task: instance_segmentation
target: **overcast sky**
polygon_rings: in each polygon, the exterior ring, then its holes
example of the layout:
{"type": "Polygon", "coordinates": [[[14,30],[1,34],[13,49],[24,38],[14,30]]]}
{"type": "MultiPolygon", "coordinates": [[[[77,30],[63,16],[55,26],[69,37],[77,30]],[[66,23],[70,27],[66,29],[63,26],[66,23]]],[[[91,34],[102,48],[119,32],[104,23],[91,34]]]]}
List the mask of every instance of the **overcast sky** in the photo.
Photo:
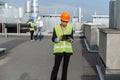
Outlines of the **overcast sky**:
{"type": "MultiPolygon", "coordinates": [[[[78,13],[78,8],[82,8],[83,21],[84,20],[89,20],[91,19],[91,15],[93,15],[96,10],[97,15],[98,14],[102,14],[107,15],[109,14],[109,1],[111,0],[38,0],[38,2],[41,13],[44,12],[48,13],[52,12],[54,13],[56,9],[57,13],[61,13],[63,11],[67,11],[71,13],[72,15],[76,15],[77,17],[78,13]]],[[[12,6],[21,7],[25,7],[25,4],[26,0],[1,0],[8,3],[8,5],[12,6]]]]}

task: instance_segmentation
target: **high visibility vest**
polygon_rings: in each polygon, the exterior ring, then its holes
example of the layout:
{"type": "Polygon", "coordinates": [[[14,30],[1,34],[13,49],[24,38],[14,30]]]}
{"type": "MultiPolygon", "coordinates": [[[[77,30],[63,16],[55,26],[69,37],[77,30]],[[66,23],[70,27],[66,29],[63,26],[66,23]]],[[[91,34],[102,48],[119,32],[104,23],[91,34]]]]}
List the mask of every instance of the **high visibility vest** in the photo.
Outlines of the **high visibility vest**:
{"type": "Polygon", "coordinates": [[[30,31],[34,31],[35,30],[34,25],[35,27],[35,24],[31,22],[29,22],[30,26],[30,31]]]}
{"type": "MultiPolygon", "coordinates": [[[[57,43],[54,43],[54,53],[64,53],[62,52],[68,53],[72,53],[73,52],[72,47],[72,43],[68,41],[61,41],[57,43]]],[[[62,29],[60,25],[56,25],[58,26],[55,26],[55,31],[58,39],[59,38],[60,38],[61,35],[63,35],[63,33],[62,29]]],[[[72,26],[68,25],[66,27],[66,32],[64,33],[68,34],[71,34],[72,32],[72,26]]]]}

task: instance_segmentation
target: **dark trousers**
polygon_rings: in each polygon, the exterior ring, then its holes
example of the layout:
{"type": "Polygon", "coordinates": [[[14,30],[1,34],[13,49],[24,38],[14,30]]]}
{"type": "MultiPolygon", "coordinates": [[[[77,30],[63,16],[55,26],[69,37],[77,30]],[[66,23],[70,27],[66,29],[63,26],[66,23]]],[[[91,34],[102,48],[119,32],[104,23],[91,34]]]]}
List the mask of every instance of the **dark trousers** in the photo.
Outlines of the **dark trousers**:
{"type": "Polygon", "coordinates": [[[49,80],[57,80],[57,76],[60,65],[60,64],[63,58],[63,64],[62,71],[62,75],[61,80],[67,80],[67,74],[68,66],[70,58],[70,54],[63,53],[62,55],[56,54],[55,56],[55,60],[53,69],[51,75],[51,79],[49,80]]]}
{"type": "Polygon", "coordinates": [[[33,37],[34,31],[30,31],[30,39],[33,40],[33,37]]]}

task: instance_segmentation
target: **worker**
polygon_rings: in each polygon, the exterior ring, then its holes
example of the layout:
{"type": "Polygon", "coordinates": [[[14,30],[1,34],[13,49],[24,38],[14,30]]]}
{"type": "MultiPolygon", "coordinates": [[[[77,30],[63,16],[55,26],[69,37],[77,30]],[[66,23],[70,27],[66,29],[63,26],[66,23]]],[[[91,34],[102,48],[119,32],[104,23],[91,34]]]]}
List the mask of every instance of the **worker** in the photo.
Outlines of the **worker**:
{"type": "Polygon", "coordinates": [[[28,25],[30,32],[30,40],[33,41],[34,41],[33,36],[35,29],[34,19],[32,18],[31,18],[28,23],[28,25]]]}
{"type": "Polygon", "coordinates": [[[41,17],[38,17],[35,25],[36,25],[37,31],[36,30],[36,35],[37,39],[41,40],[42,37],[41,30],[43,26],[43,20],[42,22],[41,17]]]}
{"type": "Polygon", "coordinates": [[[63,60],[62,75],[61,80],[67,80],[67,72],[69,63],[70,57],[73,53],[72,45],[73,39],[73,29],[71,25],[67,23],[70,21],[70,14],[67,12],[63,12],[60,17],[61,21],[61,22],[60,24],[55,26],[53,30],[52,41],[54,42],[54,46],[53,53],[55,56],[55,60],[53,68],[51,73],[51,77],[50,80],[57,80],[57,76],[60,65],[60,64],[63,58],[63,60]]]}

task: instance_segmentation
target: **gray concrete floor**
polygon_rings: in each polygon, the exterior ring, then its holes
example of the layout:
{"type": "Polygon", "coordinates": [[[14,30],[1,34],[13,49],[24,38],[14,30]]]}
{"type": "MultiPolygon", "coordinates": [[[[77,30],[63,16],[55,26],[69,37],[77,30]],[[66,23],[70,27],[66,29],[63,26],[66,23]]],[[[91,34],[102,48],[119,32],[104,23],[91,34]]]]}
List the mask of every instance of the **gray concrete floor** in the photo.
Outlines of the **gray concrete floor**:
{"type": "MultiPolygon", "coordinates": [[[[17,38],[0,38],[0,47],[4,48],[8,48],[7,49],[6,53],[2,54],[0,57],[0,80],[50,80],[50,76],[54,61],[54,56],[52,52],[53,46],[53,44],[50,38],[51,37],[46,37],[41,40],[43,41],[35,41],[31,42],[31,41],[27,39],[17,38]]],[[[96,69],[97,59],[96,61],[98,54],[96,53],[91,53],[87,52],[85,48],[83,43],[83,39],[75,38],[73,45],[74,53],[71,57],[69,66],[68,71],[68,80],[99,80],[96,69]]],[[[58,76],[58,80],[60,80],[61,72],[61,67],[60,67],[58,76]]]]}

